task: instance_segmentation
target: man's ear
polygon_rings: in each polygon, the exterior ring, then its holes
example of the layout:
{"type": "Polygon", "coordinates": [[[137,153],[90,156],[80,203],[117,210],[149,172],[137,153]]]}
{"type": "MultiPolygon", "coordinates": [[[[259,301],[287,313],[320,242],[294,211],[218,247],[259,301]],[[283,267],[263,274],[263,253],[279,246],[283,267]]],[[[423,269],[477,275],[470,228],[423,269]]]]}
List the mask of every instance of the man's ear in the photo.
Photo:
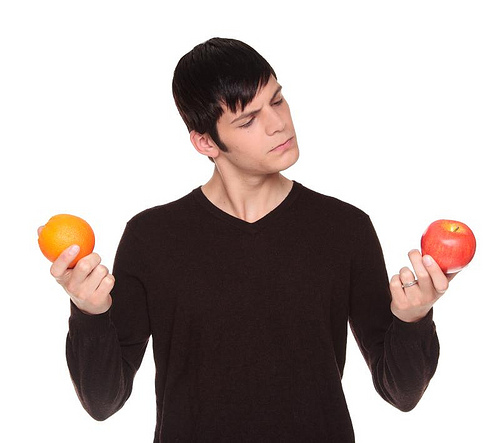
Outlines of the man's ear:
{"type": "Polygon", "coordinates": [[[219,149],[215,142],[212,139],[208,133],[201,134],[193,130],[190,133],[190,138],[191,142],[197,151],[203,155],[210,157],[215,158],[219,155],[219,149]]]}

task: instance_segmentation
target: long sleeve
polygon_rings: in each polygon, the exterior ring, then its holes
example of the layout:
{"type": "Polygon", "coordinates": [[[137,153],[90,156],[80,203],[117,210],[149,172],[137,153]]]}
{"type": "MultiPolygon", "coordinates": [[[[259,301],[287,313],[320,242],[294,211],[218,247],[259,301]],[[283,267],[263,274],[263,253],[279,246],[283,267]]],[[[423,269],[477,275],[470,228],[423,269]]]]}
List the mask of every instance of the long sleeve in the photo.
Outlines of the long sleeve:
{"type": "Polygon", "coordinates": [[[134,375],[138,369],[150,336],[153,343],[157,416],[154,442],[181,441],[254,442],[258,441],[315,442],[354,442],[354,431],[342,387],[342,376],[345,362],[348,321],[373,375],[374,386],[383,398],[402,410],[409,410],[418,402],[436,368],[438,345],[431,314],[416,324],[401,323],[390,311],[391,296],[381,248],[368,216],[350,204],[312,191],[296,182],[286,199],[266,216],[252,224],[227,214],[210,202],[199,187],[181,199],[143,211],[128,223],[117,251],[113,273],[116,279],[111,310],[98,316],[87,316],[73,307],[68,338],[68,363],[81,403],[96,419],[103,419],[119,409],[130,395],[134,375]]]}
{"type": "Polygon", "coordinates": [[[149,338],[150,332],[145,290],[142,281],[141,272],[144,266],[139,251],[139,241],[127,226],[117,251],[114,266],[115,286],[112,292],[113,303],[109,311],[99,315],[89,315],[81,312],[72,302],[66,348],[67,363],[76,392],[85,410],[96,420],[104,420],[119,410],[130,396],[134,377],[142,361],[149,338]]]}
{"type": "Polygon", "coordinates": [[[373,382],[378,393],[388,402],[402,411],[409,411],[414,408],[422,396],[436,370],[439,354],[439,344],[431,310],[426,317],[415,323],[405,323],[393,315],[390,309],[391,297],[385,265],[381,248],[371,221],[366,216],[361,222],[362,227],[355,239],[354,254],[352,259],[351,276],[350,311],[349,318],[351,329],[372,374],[373,382]]]}

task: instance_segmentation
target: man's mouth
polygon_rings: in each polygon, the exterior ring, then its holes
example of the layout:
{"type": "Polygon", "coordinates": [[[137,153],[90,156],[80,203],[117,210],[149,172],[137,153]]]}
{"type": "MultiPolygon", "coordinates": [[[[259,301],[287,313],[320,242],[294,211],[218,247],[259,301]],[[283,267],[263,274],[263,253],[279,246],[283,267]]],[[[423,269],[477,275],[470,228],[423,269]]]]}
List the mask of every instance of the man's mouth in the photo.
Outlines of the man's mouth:
{"type": "Polygon", "coordinates": [[[271,151],[279,150],[283,150],[288,148],[291,144],[293,138],[294,138],[293,136],[287,140],[283,143],[274,147],[271,151]]]}

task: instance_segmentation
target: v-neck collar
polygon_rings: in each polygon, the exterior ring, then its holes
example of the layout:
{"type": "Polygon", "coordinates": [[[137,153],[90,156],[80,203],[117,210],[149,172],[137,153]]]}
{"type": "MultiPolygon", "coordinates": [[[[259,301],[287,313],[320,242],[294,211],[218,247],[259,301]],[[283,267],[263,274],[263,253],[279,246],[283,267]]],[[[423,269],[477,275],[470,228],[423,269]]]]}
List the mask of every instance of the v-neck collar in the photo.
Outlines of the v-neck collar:
{"type": "Polygon", "coordinates": [[[205,195],[201,189],[201,185],[193,190],[192,192],[197,201],[212,214],[238,228],[250,233],[256,233],[258,232],[278,218],[285,210],[291,206],[298,196],[303,186],[294,180],[292,180],[293,184],[291,189],[283,201],[279,205],[255,222],[248,222],[232,215],[224,211],[212,203],[205,195]]]}

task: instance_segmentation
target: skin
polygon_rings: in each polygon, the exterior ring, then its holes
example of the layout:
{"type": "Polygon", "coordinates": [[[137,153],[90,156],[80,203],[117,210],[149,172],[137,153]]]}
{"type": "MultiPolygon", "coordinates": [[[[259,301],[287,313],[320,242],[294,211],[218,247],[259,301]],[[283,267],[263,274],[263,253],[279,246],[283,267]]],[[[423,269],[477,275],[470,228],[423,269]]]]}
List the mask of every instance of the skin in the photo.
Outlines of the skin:
{"type": "MultiPolygon", "coordinates": [[[[66,291],[75,305],[84,313],[94,315],[104,313],[111,307],[112,301],[110,293],[114,285],[115,280],[113,275],[109,273],[108,268],[101,264],[101,257],[95,252],[79,260],[73,269],[67,268],[78,253],[79,248],[76,244],[63,251],[59,257],[51,264],[50,273],[55,279],[66,291]]],[[[38,228],[39,233],[43,226],[38,228]]]]}
{"type": "Polygon", "coordinates": [[[202,191],[212,203],[229,214],[251,223],[261,218],[281,203],[292,188],[292,181],[284,177],[280,172],[292,166],[299,158],[299,150],[289,107],[275,78],[271,76],[266,86],[260,88],[252,101],[241,111],[234,113],[223,105],[224,112],[216,125],[222,142],[228,147],[229,152],[222,152],[208,133],[202,134],[191,130],[190,138],[193,145],[199,153],[213,158],[215,164],[212,178],[202,187],[202,191]],[[279,152],[270,150],[291,138],[291,147],[285,151],[279,152]]]}
{"type": "Polygon", "coordinates": [[[398,274],[394,275],[390,281],[390,289],[392,297],[391,310],[396,317],[406,322],[416,322],[422,319],[430,310],[436,301],[445,293],[449,286],[449,282],[458,274],[444,274],[430,255],[421,255],[420,251],[414,249],[408,253],[414,272],[407,267],[403,267],[398,274]],[[419,283],[408,288],[402,288],[402,284],[414,281],[417,278],[419,283]]]}
{"type": "MultiPolygon", "coordinates": [[[[249,223],[257,221],[279,205],[286,198],[294,183],[279,173],[291,166],[299,159],[299,150],[289,107],[275,78],[271,76],[267,85],[259,89],[255,97],[245,108],[234,113],[227,108],[217,123],[218,132],[222,141],[228,148],[230,152],[222,152],[209,135],[191,131],[190,140],[199,153],[213,158],[215,164],[212,178],[200,189],[213,204],[229,214],[249,223]],[[282,144],[290,139],[289,148],[283,151],[271,151],[277,146],[282,144]]],[[[391,312],[403,322],[417,322],[427,314],[434,304],[447,291],[449,282],[455,275],[445,275],[430,256],[422,256],[418,250],[413,250],[408,253],[414,272],[405,266],[390,281],[390,290],[392,295],[391,312]],[[410,282],[418,278],[416,285],[403,289],[401,284],[410,282]]],[[[95,252],[81,259],[73,269],[67,269],[77,252],[70,247],[63,252],[52,265],[50,271],[52,275],[65,290],[78,308],[88,314],[102,314],[111,307],[112,301],[110,294],[115,282],[114,277],[102,263],[100,256],[95,252]]]]}

